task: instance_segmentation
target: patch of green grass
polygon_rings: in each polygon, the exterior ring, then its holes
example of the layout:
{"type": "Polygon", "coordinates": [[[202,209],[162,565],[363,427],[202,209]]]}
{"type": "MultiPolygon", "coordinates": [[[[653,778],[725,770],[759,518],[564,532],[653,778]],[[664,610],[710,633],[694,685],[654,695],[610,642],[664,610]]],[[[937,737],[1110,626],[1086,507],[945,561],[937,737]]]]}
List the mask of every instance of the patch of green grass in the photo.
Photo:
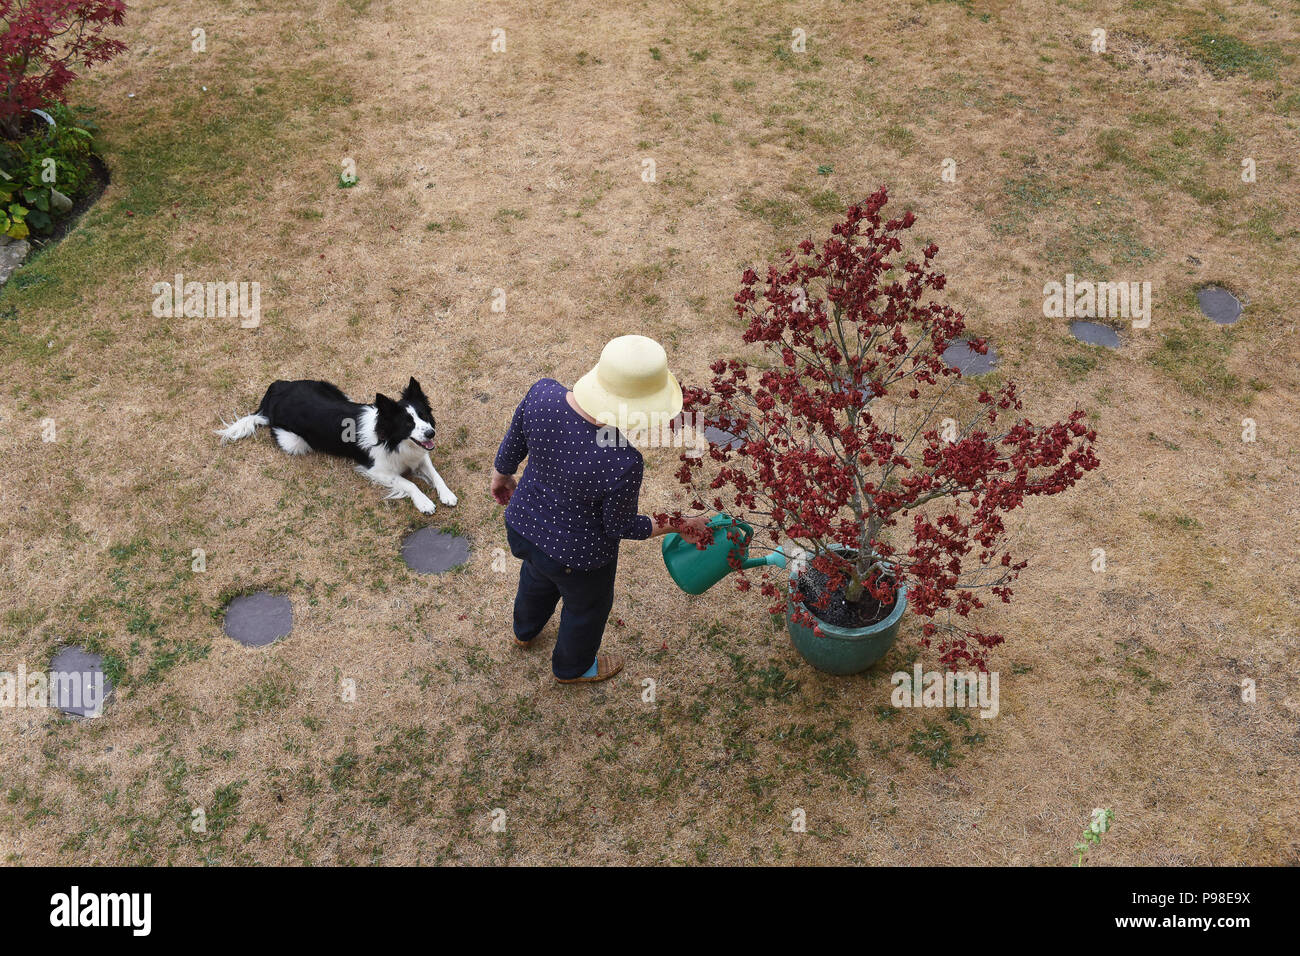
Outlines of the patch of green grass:
{"type": "Polygon", "coordinates": [[[1056,359],[1057,364],[1065,373],[1067,381],[1072,383],[1080,381],[1090,372],[1096,368],[1098,363],[1095,356],[1088,354],[1073,354],[1065,357],[1060,357],[1056,359]]]}
{"type": "Polygon", "coordinates": [[[285,679],[284,673],[272,673],[268,672],[235,693],[235,700],[241,712],[255,714],[282,709],[288,705],[294,696],[294,689],[291,683],[285,679]]]}
{"type": "Polygon", "coordinates": [[[1251,394],[1244,388],[1238,376],[1229,370],[1225,360],[1231,353],[1231,335],[1202,317],[1186,321],[1179,327],[1159,332],[1159,346],[1149,354],[1148,361],[1189,392],[1199,397],[1212,398],[1234,397],[1248,404],[1251,394]]]}
{"type": "Polygon", "coordinates": [[[1156,676],[1152,670],[1158,658],[1157,651],[1138,642],[1115,641],[1114,644],[1122,659],[1119,663],[1120,670],[1134,680],[1135,683],[1144,688],[1153,696],[1169,689],[1172,685],[1168,682],[1156,676]]]}
{"type": "Polygon", "coordinates": [[[360,762],[360,755],[355,750],[347,750],[336,757],[329,771],[328,777],[331,787],[337,792],[351,787],[356,781],[356,772],[360,762]]]}
{"type": "MultiPolygon", "coordinates": [[[[930,5],[943,4],[957,6],[969,15],[974,15],[974,0],[926,0],[930,5]]],[[[981,19],[988,20],[988,14],[983,14],[981,19]]]]}
{"type": "MultiPolygon", "coordinates": [[[[291,116],[316,116],[351,103],[355,88],[346,65],[323,72],[319,64],[287,67],[267,80],[256,109],[250,109],[246,97],[202,93],[191,75],[162,80],[137,107],[116,116],[103,135],[105,151],[113,157],[113,187],[89,210],[65,240],[41,253],[38,263],[20,270],[0,291],[0,308],[13,305],[23,314],[29,304],[52,315],[66,315],[61,321],[81,331],[86,294],[120,296],[119,286],[141,275],[152,276],[175,254],[170,251],[176,226],[215,209],[259,203],[265,196],[263,173],[282,149],[313,151],[329,142],[328,123],[305,126],[291,116]]],[[[43,347],[53,336],[46,329],[35,343],[0,323],[0,345],[7,361],[48,362],[53,354],[43,347]]],[[[221,262],[215,247],[198,240],[189,247],[185,270],[221,262]]],[[[253,54],[224,51],[222,68],[238,76],[253,54]]]]}
{"type": "Polygon", "coordinates": [[[25,607],[6,610],[3,618],[6,629],[15,632],[23,632],[32,630],[50,614],[49,608],[33,604],[25,607]]]}
{"type": "Polygon", "coordinates": [[[426,230],[437,233],[456,232],[464,231],[467,227],[465,222],[458,215],[453,215],[444,221],[438,221],[427,223],[426,230]]]}
{"type": "Polygon", "coordinates": [[[1044,244],[1043,257],[1050,264],[1077,275],[1094,276],[1107,276],[1111,274],[1111,267],[1153,261],[1159,254],[1139,240],[1133,233],[1129,225],[1105,218],[1085,223],[1075,223],[1063,228],[1044,244]]]}
{"type": "Polygon", "coordinates": [[[933,769],[946,769],[954,766],[952,737],[948,729],[936,720],[927,719],[923,728],[913,731],[909,739],[908,751],[928,761],[933,769]]]}
{"type": "Polygon", "coordinates": [[[832,213],[839,214],[845,209],[844,201],[834,190],[828,189],[815,193],[810,200],[810,204],[814,210],[824,213],[832,213]]]}
{"type": "Polygon", "coordinates": [[[891,124],[885,128],[881,135],[882,143],[906,156],[911,152],[915,144],[915,134],[909,129],[899,124],[891,124]]]}
{"type": "Polygon", "coordinates": [[[140,680],[143,685],[159,681],[176,665],[207,659],[211,649],[210,643],[186,639],[164,639],[154,642],[153,657],[140,680]]]}
{"type": "Polygon", "coordinates": [[[949,722],[964,732],[955,740],[952,731],[937,719],[927,718],[922,728],[913,731],[909,737],[908,751],[928,760],[934,769],[946,769],[952,767],[963,751],[959,745],[964,745],[967,749],[985,741],[987,736],[984,732],[971,730],[971,714],[955,708],[950,708],[945,715],[949,722]]]}
{"type": "Polygon", "coordinates": [[[1176,186],[1203,205],[1212,206],[1230,199],[1233,193],[1218,184],[1209,164],[1219,165],[1235,137],[1228,128],[1216,121],[1208,130],[1176,125],[1164,139],[1158,139],[1145,148],[1135,142],[1128,131],[1115,128],[1103,130],[1096,139],[1101,158],[1099,167],[1104,168],[1110,164],[1118,164],[1145,177],[1155,183],[1176,186]]]}
{"type": "Polygon", "coordinates": [[[823,66],[823,61],[809,48],[801,53],[796,53],[791,47],[788,37],[778,42],[773,51],[773,55],[782,70],[790,68],[804,72],[817,71],[823,66]]]}
{"type": "Polygon", "coordinates": [[[210,837],[219,837],[235,819],[238,804],[241,798],[241,791],[248,781],[242,780],[215,789],[211,807],[205,811],[207,832],[210,837]]]}
{"type": "MultiPolygon", "coordinates": [[[[1008,234],[1022,231],[1031,218],[1040,213],[1051,210],[1069,194],[1069,187],[1056,185],[1046,175],[1035,169],[1029,167],[1021,176],[1004,179],[1002,190],[1005,201],[1003,216],[992,224],[993,232],[1000,234],[1008,234]]],[[[1036,161],[1031,156],[1026,164],[1036,161]]]]}
{"type": "Polygon", "coordinates": [[[775,228],[784,228],[795,225],[799,221],[793,204],[788,200],[773,198],[757,198],[750,195],[744,195],[735,203],[739,210],[753,217],[764,221],[775,228]]]}
{"type": "Polygon", "coordinates": [[[788,700],[799,692],[800,682],[792,677],[779,663],[773,661],[763,668],[757,668],[742,655],[729,651],[728,655],[736,678],[740,685],[740,696],[759,702],[788,700]]]}
{"type": "Polygon", "coordinates": [[[1139,516],[1153,524],[1166,529],[1177,529],[1187,531],[1197,531],[1202,527],[1198,520],[1193,517],[1180,514],[1164,515],[1151,511],[1141,511],[1139,516]]]}
{"type": "Polygon", "coordinates": [[[1218,78],[1244,73],[1257,80],[1275,77],[1277,63],[1281,58],[1275,50],[1253,46],[1232,35],[1203,30],[1183,38],[1191,50],[1191,55],[1205,66],[1218,78]]]}

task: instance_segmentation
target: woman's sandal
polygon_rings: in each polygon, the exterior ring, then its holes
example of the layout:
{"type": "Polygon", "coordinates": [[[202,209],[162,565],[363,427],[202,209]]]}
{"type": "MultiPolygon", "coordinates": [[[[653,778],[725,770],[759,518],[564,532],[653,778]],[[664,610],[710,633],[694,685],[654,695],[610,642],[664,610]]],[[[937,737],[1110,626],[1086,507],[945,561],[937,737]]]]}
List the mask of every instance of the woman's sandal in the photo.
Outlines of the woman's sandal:
{"type": "Polygon", "coordinates": [[[566,684],[604,681],[614,676],[623,669],[625,661],[619,654],[598,653],[596,661],[597,665],[597,673],[590,677],[579,677],[567,679],[556,678],[558,682],[566,684]]]}

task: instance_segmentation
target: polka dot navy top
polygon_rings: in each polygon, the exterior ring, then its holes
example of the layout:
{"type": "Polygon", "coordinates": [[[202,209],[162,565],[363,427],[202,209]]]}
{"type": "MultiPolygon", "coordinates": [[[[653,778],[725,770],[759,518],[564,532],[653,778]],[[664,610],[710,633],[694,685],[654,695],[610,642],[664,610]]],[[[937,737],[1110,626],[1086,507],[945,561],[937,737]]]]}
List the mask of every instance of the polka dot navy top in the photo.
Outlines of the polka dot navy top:
{"type": "Polygon", "coordinates": [[[552,379],[542,379],[534,384],[516,410],[494,461],[496,471],[512,476],[525,456],[529,461],[504,513],[507,524],[552,558],[573,569],[588,570],[604,566],[616,558],[621,539],[647,539],[653,534],[653,519],[637,511],[644,462],[639,450],[624,442],[610,443],[610,431],[585,420],[566,402],[567,387],[552,379]]]}

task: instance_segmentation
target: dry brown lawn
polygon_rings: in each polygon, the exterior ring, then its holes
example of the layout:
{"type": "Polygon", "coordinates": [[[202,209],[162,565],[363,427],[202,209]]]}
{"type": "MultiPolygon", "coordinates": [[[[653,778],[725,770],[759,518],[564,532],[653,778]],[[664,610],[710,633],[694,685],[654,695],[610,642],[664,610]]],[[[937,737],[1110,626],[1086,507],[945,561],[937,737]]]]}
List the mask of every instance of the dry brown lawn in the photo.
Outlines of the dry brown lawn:
{"type": "MultiPolygon", "coordinates": [[[[1300,4],[1142,2],[422,3],[415,0],[134,2],[124,57],[74,86],[74,100],[96,107],[113,184],[66,241],[31,262],[0,298],[0,509],[0,670],[44,668],[58,645],[81,642],[106,654],[120,687],[104,718],[87,722],[29,710],[0,710],[0,859],[8,863],[757,863],[1066,865],[1094,807],[1113,808],[1116,824],[1086,864],[1300,864],[1300,736],[1297,249],[1300,4]],[[513,406],[537,377],[575,381],[611,336],[637,331],[662,340],[681,379],[700,383],[714,357],[746,354],[730,304],[741,269],[830,224],[840,208],[884,183],[939,245],[952,299],[995,344],[1036,420],[1087,407],[1100,433],[1103,465],[1070,494],[1033,504],[1018,525],[1029,566],[1013,604],[990,610],[986,624],[1010,638],[995,656],[1002,697],[997,719],[889,707],[889,675],[917,657],[915,620],[882,665],[862,677],[830,678],[803,664],[757,598],[725,587],[692,599],[671,586],[653,543],[626,543],[608,647],[627,655],[627,673],[602,687],[560,687],[550,679],[548,648],[523,653],[508,641],[515,572],[486,476],[513,406]],[[271,379],[325,376],[357,398],[399,389],[413,372],[434,396],[441,444],[434,458],[461,502],[426,519],[330,459],[287,459],[266,437],[221,447],[211,432],[221,417],[252,410],[271,379]],[[1152,281],[1155,318],[1114,353],[1084,347],[1041,313],[1042,284],[1065,275],[1152,281]],[[260,281],[262,327],[241,330],[237,319],[154,317],[150,287],[179,273],[200,281],[260,281]],[[221,635],[220,610],[232,595],[266,587],[292,597],[296,630],[271,649],[247,650],[221,635]],[[417,578],[399,560],[401,536],[428,523],[466,533],[474,553],[463,573],[417,578]],[[1196,312],[1194,290],[1213,280],[1249,300],[1243,322],[1220,329],[1196,312]],[[343,158],[355,159],[359,183],[339,188],[343,158]],[[1097,27],[1114,39],[1104,55],[1088,49],[1097,27]],[[190,51],[193,28],[206,29],[207,53],[190,51]],[[1092,549],[1106,549],[1106,573],[1090,571],[1092,549]],[[807,812],[808,833],[790,832],[794,809],[807,812]],[[642,679],[657,681],[657,703],[642,702],[642,679]],[[957,161],[957,183],[940,180],[944,158],[957,161]],[[790,51],[793,29],[807,31],[807,52],[790,51]],[[491,52],[493,28],[506,30],[506,53],[491,52]],[[1258,441],[1242,442],[1242,419],[1256,420],[1258,441]],[[194,548],[206,551],[207,572],[190,572],[194,548]],[[1245,157],[1257,161],[1257,182],[1240,180],[1245,157]],[[356,680],[357,701],[340,701],[342,680],[356,680]],[[205,810],[207,833],[191,832],[193,809],[205,810]]],[[[677,501],[673,452],[648,452],[643,511],[677,501]]]]}

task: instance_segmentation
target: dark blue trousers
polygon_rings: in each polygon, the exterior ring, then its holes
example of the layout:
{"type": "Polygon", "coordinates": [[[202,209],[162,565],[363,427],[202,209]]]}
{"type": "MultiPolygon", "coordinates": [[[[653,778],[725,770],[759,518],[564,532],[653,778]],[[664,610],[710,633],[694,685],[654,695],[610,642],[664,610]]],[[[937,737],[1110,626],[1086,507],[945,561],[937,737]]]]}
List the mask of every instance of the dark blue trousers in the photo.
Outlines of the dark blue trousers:
{"type": "Polygon", "coordinates": [[[553,673],[557,678],[568,679],[583,675],[593,665],[613,603],[617,558],[601,568],[585,571],[567,567],[543,552],[507,524],[507,538],[512,554],[522,561],[513,617],[514,634],[520,641],[530,641],[539,634],[553,614],[557,603],[563,600],[558,637],[552,656],[553,673]]]}

